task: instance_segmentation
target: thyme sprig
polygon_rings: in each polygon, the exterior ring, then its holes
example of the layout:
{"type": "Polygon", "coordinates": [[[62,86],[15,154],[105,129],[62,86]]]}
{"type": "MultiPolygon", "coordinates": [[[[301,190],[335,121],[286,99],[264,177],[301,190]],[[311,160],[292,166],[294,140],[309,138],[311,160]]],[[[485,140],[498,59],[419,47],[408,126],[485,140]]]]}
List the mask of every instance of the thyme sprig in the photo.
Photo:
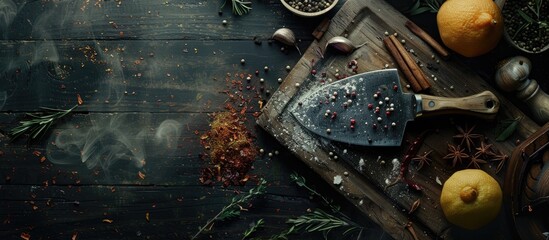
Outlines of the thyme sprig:
{"type": "Polygon", "coordinates": [[[29,134],[29,142],[34,140],[38,140],[45,135],[51,126],[55,124],[58,120],[62,118],[75,109],[79,105],[76,105],[71,108],[66,110],[43,107],[40,108],[47,112],[41,114],[37,114],[27,113],[26,115],[33,119],[20,121],[20,125],[10,130],[9,134],[12,141],[18,138],[24,134],[29,134]]]}
{"type": "Polygon", "coordinates": [[[246,229],[244,233],[243,232],[243,236],[241,239],[241,240],[245,240],[245,239],[249,238],[249,236],[255,232],[265,224],[264,219],[259,219],[259,220],[251,224],[250,228],[246,229]]]}
{"type": "Polygon", "coordinates": [[[211,229],[216,221],[221,221],[235,217],[239,216],[242,208],[241,205],[249,201],[253,198],[260,195],[264,194],[266,192],[266,188],[267,180],[261,179],[258,185],[250,189],[247,193],[233,197],[230,203],[222,208],[221,211],[207,221],[206,224],[199,228],[199,231],[190,239],[196,239],[203,231],[211,229]]]}
{"type": "Polygon", "coordinates": [[[329,207],[330,207],[333,212],[338,212],[340,211],[340,207],[336,205],[333,204],[333,201],[328,199],[322,195],[306,184],[306,179],[302,176],[301,176],[296,173],[292,173],[290,176],[291,180],[297,184],[297,185],[306,189],[313,195],[320,198],[325,205],[329,207]]]}
{"type": "MultiPolygon", "coordinates": [[[[252,3],[248,1],[242,0],[231,0],[233,14],[238,15],[244,15],[248,13],[252,8],[251,5],[252,3]]],[[[223,8],[228,0],[224,0],[224,1],[220,8],[223,8]]]]}

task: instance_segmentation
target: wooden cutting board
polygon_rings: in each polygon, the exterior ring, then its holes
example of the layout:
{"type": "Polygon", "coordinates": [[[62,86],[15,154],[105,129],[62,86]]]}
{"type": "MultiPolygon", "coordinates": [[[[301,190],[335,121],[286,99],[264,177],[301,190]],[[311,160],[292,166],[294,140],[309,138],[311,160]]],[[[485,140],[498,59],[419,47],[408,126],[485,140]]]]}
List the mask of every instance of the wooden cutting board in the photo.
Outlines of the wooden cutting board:
{"type": "MultiPolygon", "coordinates": [[[[518,141],[526,138],[538,129],[537,125],[481,78],[455,60],[440,60],[434,51],[405,27],[406,18],[382,0],[348,0],[333,18],[327,31],[321,39],[312,43],[263,109],[257,123],[275,137],[325,180],[327,185],[334,187],[366,216],[381,226],[395,239],[413,239],[411,228],[419,239],[443,238],[448,239],[466,238],[482,236],[486,239],[503,239],[511,237],[506,230],[499,230],[503,224],[507,224],[502,213],[493,223],[478,231],[463,231],[447,222],[439,206],[439,197],[443,182],[455,171],[466,166],[453,168],[443,157],[447,154],[447,144],[454,143],[457,126],[474,128],[475,133],[483,134],[489,143],[502,152],[510,156],[518,141]],[[420,192],[412,191],[404,183],[385,189],[386,184],[395,179],[400,161],[408,144],[395,148],[361,148],[332,143],[311,134],[301,127],[288,111],[301,94],[311,91],[325,83],[343,76],[354,74],[347,65],[352,59],[358,62],[358,73],[387,68],[396,68],[395,63],[385,48],[382,41],[386,34],[398,33],[398,39],[405,41],[405,47],[412,50],[415,59],[420,63],[432,86],[429,94],[450,97],[460,97],[488,90],[494,92],[501,101],[500,111],[494,122],[460,117],[446,117],[414,122],[408,125],[406,139],[410,139],[426,129],[436,129],[425,140],[419,152],[431,151],[432,164],[418,171],[417,165],[411,164],[406,176],[421,184],[424,190],[420,192]],[[329,52],[321,57],[326,41],[335,36],[345,36],[356,44],[367,44],[348,55],[339,55],[329,52]],[[505,119],[512,119],[523,116],[516,133],[506,142],[495,142],[494,126],[505,119]],[[422,203],[414,213],[407,214],[411,206],[418,198],[422,203]],[[334,184],[335,176],[342,176],[342,184],[334,184]],[[393,170],[393,160],[398,167],[393,170]],[[318,74],[312,75],[313,69],[318,74]]],[[[484,170],[491,174],[503,185],[503,171],[496,175],[494,164],[489,163],[482,166],[484,170]]],[[[402,82],[403,87],[408,83],[402,82]]]]}

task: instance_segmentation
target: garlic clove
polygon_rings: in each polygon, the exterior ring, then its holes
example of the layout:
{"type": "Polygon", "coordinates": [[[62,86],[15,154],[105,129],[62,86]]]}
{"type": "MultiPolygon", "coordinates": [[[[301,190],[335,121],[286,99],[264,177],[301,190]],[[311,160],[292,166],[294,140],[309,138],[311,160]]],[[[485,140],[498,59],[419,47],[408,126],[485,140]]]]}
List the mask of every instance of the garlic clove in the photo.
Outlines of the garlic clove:
{"type": "Polygon", "coordinates": [[[337,36],[328,40],[325,47],[325,52],[328,48],[332,48],[342,53],[347,54],[351,53],[352,52],[366,44],[366,43],[356,46],[353,43],[353,42],[346,38],[341,36],[337,36]]]}
{"type": "Polygon", "coordinates": [[[273,33],[272,38],[273,39],[282,43],[290,46],[294,46],[296,42],[295,34],[294,33],[291,29],[287,28],[280,28],[273,33]]]}
{"type": "Polygon", "coordinates": [[[280,28],[274,32],[271,38],[284,44],[290,46],[294,46],[297,50],[301,56],[301,52],[299,48],[296,43],[296,40],[294,32],[291,29],[287,28],[280,28]]]}

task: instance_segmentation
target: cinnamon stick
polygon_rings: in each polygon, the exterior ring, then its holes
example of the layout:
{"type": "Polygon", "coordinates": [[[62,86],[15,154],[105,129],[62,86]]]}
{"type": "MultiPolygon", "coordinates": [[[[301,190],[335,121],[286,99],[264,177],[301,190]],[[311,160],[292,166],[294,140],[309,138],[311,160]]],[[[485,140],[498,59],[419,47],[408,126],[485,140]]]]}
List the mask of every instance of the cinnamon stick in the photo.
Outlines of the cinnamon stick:
{"type": "Polygon", "coordinates": [[[442,58],[447,59],[449,56],[449,52],[427,33],[422,29],[414,23],[408,20],[405,24],[406,27],[413,32],[413,33],[424,41],[434,49],[442,58]]]}
{"type": "Polygon", "coordinates": [[[430,84],[422,71],[417,64],[403,46],[394,35],[389,36],[390,39],[396,47],[398,51],[410,69],[410,70],[424,91],[430,88],[430,84]]]}
{"type": "Polygon", "coordinates": [[[407,79],[411,87],[414,92],[419,92],[423,90],[421,86],[410,70],[410,69],[398,51],[396,47],[391,40],[388,37],[383,39],[383,41],[386,47],[407,79]]]}
{"type": "Polygon", "coordinates": [[[324,34],[327,30],[330,24],[330,20],[329,18],[325,18],[315,29],[312,34],[316,40],[320,40],[324,34]]]}

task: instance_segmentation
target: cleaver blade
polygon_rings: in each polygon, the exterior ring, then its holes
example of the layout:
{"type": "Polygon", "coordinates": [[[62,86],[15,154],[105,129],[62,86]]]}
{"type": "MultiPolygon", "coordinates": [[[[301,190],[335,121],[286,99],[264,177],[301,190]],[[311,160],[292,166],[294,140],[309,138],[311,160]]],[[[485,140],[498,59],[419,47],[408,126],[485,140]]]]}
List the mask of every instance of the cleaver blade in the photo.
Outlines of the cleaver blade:
{"type": "Polygon", "coordinates": [[[491,91],[485,91],[474,95],[458,98],[449,98],[422,94],[406,93],[402,91],[398,71],[394,69],[383,69],[359,74],[319,87],[299,96],[291,111],[291,113],[301,126],[317,135],[334,141],[363,146],[400,146],[402,141],[407,123],[418,118],[440,115],[469,115],[492,120],[496,115],[500,106],[498,98],[491,91]]]}

